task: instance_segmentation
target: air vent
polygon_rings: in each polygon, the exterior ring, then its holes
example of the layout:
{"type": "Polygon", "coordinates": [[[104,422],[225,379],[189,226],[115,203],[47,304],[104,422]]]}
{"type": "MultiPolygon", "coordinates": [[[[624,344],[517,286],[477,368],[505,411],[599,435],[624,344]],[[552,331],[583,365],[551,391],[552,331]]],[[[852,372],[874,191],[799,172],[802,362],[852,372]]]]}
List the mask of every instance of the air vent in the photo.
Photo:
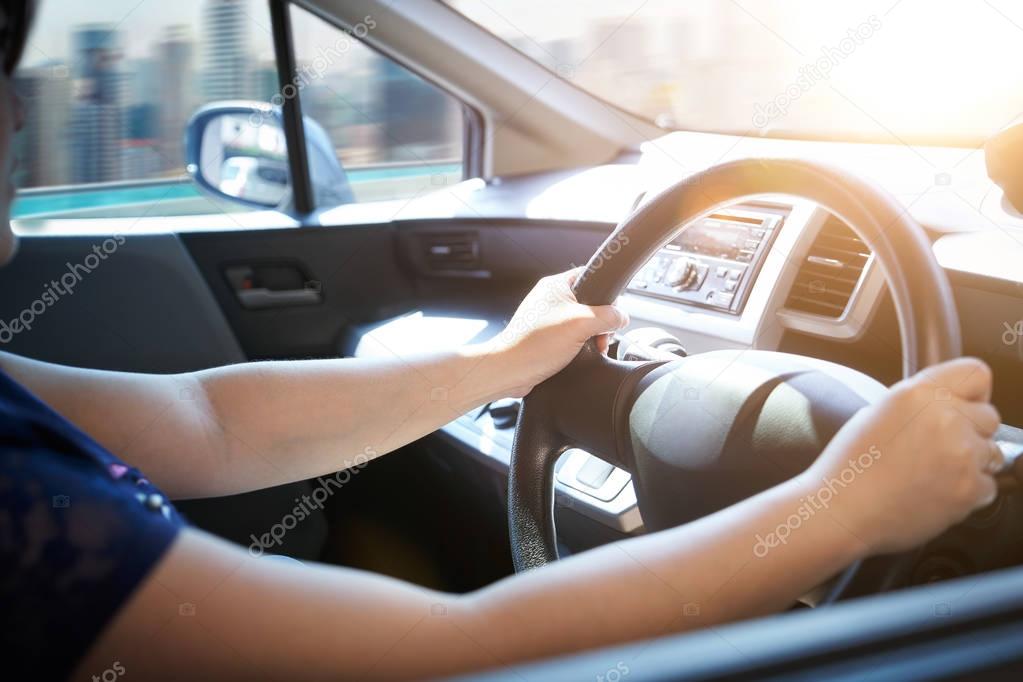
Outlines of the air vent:
{"type": "Polygon", "coordinates": [[[788,309],[834,319],[842,316],[859,281],[870,255],[870,251],[859,237],[838,218],[831,217],[823,226],[813,243],[798,273],[785,305],[788,309]]]}
{"type": "Polygon", "coordinates": [[[421,235],[421,252],[424,260],[429,269],[436,271],[461,270],[474,270],[480,265],[478,235],[474,232],[461,232],[459,233],[430,233],[421,235]]]}

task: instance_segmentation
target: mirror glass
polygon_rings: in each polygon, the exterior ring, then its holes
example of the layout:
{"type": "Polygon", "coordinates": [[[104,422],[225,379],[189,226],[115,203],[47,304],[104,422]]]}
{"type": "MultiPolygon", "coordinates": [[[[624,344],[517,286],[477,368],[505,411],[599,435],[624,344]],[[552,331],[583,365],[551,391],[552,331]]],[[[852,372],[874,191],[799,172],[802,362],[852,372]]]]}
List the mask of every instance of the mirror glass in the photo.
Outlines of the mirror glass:
{"type": "Polygon", "coordinates": [[[290,193],[290,177],[284,131],[276,124],[263,120],[254,125],[250,115],[238,113],[224,113],[209,119],[203,131],[199,157],[200,167],[198,171],[206,182],[226,195],[268,207],[278,206],[290,193]]]}

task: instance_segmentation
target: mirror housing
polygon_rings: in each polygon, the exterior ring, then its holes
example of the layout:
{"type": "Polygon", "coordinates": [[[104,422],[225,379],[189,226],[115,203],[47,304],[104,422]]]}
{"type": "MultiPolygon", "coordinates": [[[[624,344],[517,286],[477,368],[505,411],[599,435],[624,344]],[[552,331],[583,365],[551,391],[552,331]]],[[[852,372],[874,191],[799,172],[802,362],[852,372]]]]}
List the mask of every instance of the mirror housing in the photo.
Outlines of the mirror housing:
{"type": "MultiPolygon", "coordinates": [[[[292,201],[292,190],[286,140],[280,108],[258,102],[217,102],[200,108],[189,121],[185,134],[186,169],[193,180],[204,191],[214,197],[255,208],[287,210],[292,201]]],[[[303,117],[311,180],[317,207],[332,207],[355,201],[346,173],[338,159],[326,131],[310,117],[303,117]]]]}
{"type": "Polygon", "coordinates": [[[1023,124],[1017,124],[1003,130],[988,140],[984,146],[986,166],[989,178],[1003,189],[1005,198],[1017,212],[1023,213],[1023,124]]]}

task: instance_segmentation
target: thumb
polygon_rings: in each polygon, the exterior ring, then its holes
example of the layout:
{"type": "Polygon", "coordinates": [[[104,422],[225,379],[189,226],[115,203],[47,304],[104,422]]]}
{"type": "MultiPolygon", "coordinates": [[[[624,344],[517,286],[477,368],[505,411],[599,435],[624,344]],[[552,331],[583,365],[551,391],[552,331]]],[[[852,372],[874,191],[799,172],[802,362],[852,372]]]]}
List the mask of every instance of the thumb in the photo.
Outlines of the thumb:
{"type": "Polygon", "coordinates": [[[613,305],[594,306],[590,308],[593,315],[593,328],[592,335],[612,332],[623,328],[629,324],[629,315],[617,306],[613,305]]]}

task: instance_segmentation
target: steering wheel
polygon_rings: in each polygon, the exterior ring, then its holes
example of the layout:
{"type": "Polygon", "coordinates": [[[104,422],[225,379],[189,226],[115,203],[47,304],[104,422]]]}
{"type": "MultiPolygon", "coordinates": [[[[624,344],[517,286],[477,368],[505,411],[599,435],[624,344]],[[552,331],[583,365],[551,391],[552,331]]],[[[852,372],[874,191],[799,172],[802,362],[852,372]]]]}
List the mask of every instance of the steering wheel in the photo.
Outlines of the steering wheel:
{"type": "MultiPolygon", "coordinates": [[[[810,465],[840,428],[856,411],[880,398],[886,390],[879,382],[851,368],[807,357],[759,350],[712,351],[665,363],[623,362],[606,357],[591,339],[567,367],[532,390],[523,401],[516,428],[510,464],[508,515],[512,554],[516,572],[538,567],[558,559],[554,514],[554,466],[566,449],[579,447],[631,473],[645,527],[655,531],[695,520],[795,476],[810,465]]],[[[696,220],[727,205],[765,194],[782,194],[813,201],[848,224],[871,249],[885,276],[898,314],[905,377],[924,367],[961,356],[960,326],[950,285],[923,230],[891,196],[864,180],[822,164],[803,160],[753,159],[724,163],[689,177],[662,192],[622,222],[595,253],[575,283],[574,292],[581,304],[611,304],[637,272],[665,243],[696,220]]],[[[902,555],[855,563],[832,583],[822,603],[887,587],[912,557],[902,555]]]]}

